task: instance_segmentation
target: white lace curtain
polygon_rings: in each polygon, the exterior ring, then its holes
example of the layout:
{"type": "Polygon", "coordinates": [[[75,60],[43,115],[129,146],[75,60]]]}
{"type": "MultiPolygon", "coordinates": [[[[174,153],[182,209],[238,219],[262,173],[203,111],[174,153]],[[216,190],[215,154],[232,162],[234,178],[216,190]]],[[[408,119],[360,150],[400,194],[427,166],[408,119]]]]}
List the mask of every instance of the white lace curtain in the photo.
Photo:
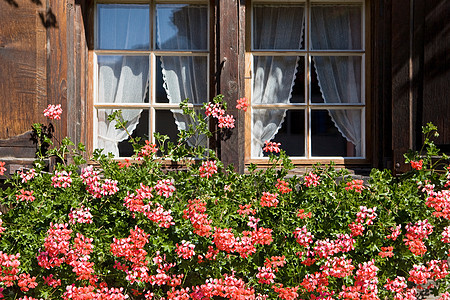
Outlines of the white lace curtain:
{"type": "MultiPolygon", "coordinates": [[[[361,6],[322,6],[316,5],[311,10],[311,40],[313,49],[336,49],[338,50],[361,49],[361,6]]],[[[315,69],[322,94],[325,103],[336,103],[340,104],[349,103],[361,103],[361,56],[314,56],[315,69]]],[[[361,141],[361,110],[351,110],[335,109],[328,111],[336,127],[345,139],[356,147],[355,156],[362,156],[361,141]]]]}
{"type": "MultiPolygon", "coordinates": [[[[149,69],[148,56],[98,56],[99,72],[99,101],[103,103],[112,103],[116,104],[125,103],[140,103],[144,102],[148,86],[149,76],[149,69]]],[[[136,13],[131,9],[121,8],[121,18],[124,18],[122,13],[128,13],[127,21],[123,39],[118,38],[112,45],[114,49],[141,49],[149,45],[142,45],[142,36],[149,36],[148,28],[139,25],[148,23],[145,18],[148,18],[148,14],[142,13],[136,13]],[[140,32],[135,28],[141,28],[140,32]]],[[[115,129],[116,121],[109,122],[106,117],[112,113],[113,109],[106,109],[97,111],[98,121],[98,131],[97,148],[103,148],[106,154],[110,152],[117,157],[119,156],[119,150],[118,143],[127,139],[128,135],[124,129],[115,129]]],[[[128,110],[123,110],[123,118],[128,121],[126,128],[131,135],[138,124],[142,110],[138,109],[128,110]]]]}
{"type": "MultiPolygon", "coordinates": [[[[255,6],[254,13],[255,27],[253,31],[254,36],[253,40],[255,49],[300,49],[302,41],[304,7],[300,6],[265,6],[255,6]]],[[[299,57],[294,56],[254,56],[254,83],[252,100],[254,104],[277,104],[289,103],[291,96],[294,83],[297,65],[299,57]]],[[[270,140],[276,135],[282,124],[286,113],[285,109],[277,110],[253,109],[253,116],[252,141],[252,157],[259,157],[263,155],[262,148],[265,140],[270,140]]]]}
{"type": "MultiPolygon", "coordinates": [[[[313,49],[331,50],[361,49],[361,6],[314,5],[311,10],[311,40],[313,49]]],[[[300,49],[303,31],[303,7],[259,6],[254,8],[254,20],[263,19],[253,31],[254,49],[300,49]]],[[[323,98],[325,103],[361,103],[361,58],[357,56],[314,56],[313,58],[323,98]]],[[[286,56],[255,56],[254,63],[254,71],[253,104],[266,104],[289,103],[294,82],[298,58],[286,56]]],[[[273,139],[282,125],[286,113],[286,109],[253,109],[252,148],[252,157],[263,157],[262,148],[264,141],[273,139]]],[[[356,156],[361,156],[361,110],[350,110],[337,109],[328,111],[336,127],[347,140],[355,145],[356,156]]]]}
{"type": "MultiPolygon", "coordinates": [[[[188,98],[190,103],[199,104],[207,101],[207,90],[208,86],[207,67],[207,56],[160,56],[164,87],[170,104],[177,104],[188,98]]],[[[161,34],[161,29],[164,24],[168,21],[157,17],[157,42],[161,50],[203,50],[207,50],[208,15],[206,6],[198,5],[186,5],[173,12],[172,22],[178,32],[171,38],[163,41],[161,34]]],[[[195,125],[190,117],[182,114],[182,111],[178,109],[172,109],[172,111],[178,130],[186,130],[190,124],[195,125]]],[[[187,142],[191,145],[201,145],[206,146],[207,139],[203,136],[196,136],[187,142]]]]}

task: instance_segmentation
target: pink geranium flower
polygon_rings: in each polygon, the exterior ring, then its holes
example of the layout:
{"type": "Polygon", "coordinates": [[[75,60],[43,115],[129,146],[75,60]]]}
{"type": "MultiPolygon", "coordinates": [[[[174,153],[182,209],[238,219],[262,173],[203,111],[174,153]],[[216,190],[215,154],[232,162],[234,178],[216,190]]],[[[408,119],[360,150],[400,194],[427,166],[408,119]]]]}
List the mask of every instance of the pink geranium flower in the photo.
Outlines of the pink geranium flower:
{"type": "Polygon", "coordinates": [[[49,104],[47,108],[47,109],[44,110],[44,116],[45,116],[49,119],[56,120],[60,120],[61,118],[62,111],[61,104],[55,105],[49,104]]]}

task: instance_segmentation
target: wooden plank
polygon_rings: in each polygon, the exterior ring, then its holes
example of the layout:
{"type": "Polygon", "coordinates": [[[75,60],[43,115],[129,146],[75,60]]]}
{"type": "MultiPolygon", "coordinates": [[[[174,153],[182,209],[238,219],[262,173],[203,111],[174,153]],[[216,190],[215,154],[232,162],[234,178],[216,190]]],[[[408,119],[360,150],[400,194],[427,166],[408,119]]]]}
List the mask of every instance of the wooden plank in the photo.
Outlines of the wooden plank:
{"type": "Polygon", "coordinates": [[[426,0],[424,6],[425,17],[424,34],[424,68],[423,107],[423,123],[432,122],[437,125],[440,135],[436,142],[438,144],[445,144],[450,146],[450,101],[449,97],[450,93],[450,7],[450,1],[446,0],[426,0]]]}
{"type": "Polygon", "coordinates": [[[392,2],[392,31],[391,50],[392,72],[392,141],[394,169],[396,173],[407,171],[410,167],[404,163],[403,155],[408,149],[412,148],[412,138],[413,130],[410,117],[412,113],[411,105],[410,84],[411,59],[410,61],[411,50],[410,43],[411,39],[410,24],[411,26],[410,0],[396,0],[392,2]]]}
{"type": "Polygon", "coordinates": [[[42,112],[46,106],[46,88],[42,86],[46,79],[46,33],[44,25],[40,17],[46,10],[46,4],[29,3],[25,0],[17,0],[13,2],[1,1],[0,6],[1,17],[0,22],[0,103],[0,139],[6,139],[23,133],[30,130],[32,122],[45,122],[42,112]]]}
{"type": "Polygon", "coordinates": [[[57,121],[55,125],[56,129],[56,138],[61,139],[67,135],[67,71],[68,56],[67,49],[67,28],[66,1],[54,0],[48,0],[49,6],[49,10],[53,15],[56,22],[54,26],[48,26],[47,31],[48,46],[47,53],[47,93],[48,97],[47,102],[53,104],[62,104],[63,113],[60,121],[57,121]]]}
{"type": "Polygon", "coordinates": [[[221,159],[226,166],[232,164],[234,165],[236,170],[243,172],[243,149],[240,148],[239,135],[244,133],[244,129],[241,124],[240,119],[244,116],[240,116],[235,106],[236,100],[239,96],[239,89],[240,85],[239,80],[239,14],[240,3],[236,0],[224,0],[216,2],[218,6],[218,42],[218,68],[221,68],[220,73],[220,78],[218,78],[218,91],[225,96],[225,100],[228,105],[227,113],[234,115],[236,119],[235,125],[236,127],[232,130],[232,134],[226,134],[222,137],[221,146],[221,159]]]}

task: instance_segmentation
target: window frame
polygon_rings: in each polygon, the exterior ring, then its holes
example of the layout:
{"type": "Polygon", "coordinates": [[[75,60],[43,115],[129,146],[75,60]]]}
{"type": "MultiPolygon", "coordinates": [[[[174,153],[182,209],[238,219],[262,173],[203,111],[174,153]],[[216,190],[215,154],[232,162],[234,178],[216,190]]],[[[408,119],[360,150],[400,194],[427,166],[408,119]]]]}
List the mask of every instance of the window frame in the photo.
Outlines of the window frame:
{"type": "MultiPolygon", "coordinates": [[[[173,56],[206,57],[207,95],[205,102],[209,100],[214,91],[214,87],[212,83],[214,71],[214,58],[215,36],[213,31],[214,27],[214,7],[213,0],[96,0],[92,2],[91,10],[89,31],[91,36],[88,62],[89,60],[89,72],[88,76],[89,84],[88,88],[89,92],[87,112],[88,113],[87,140],[88,151],[90,155],[97,149],[98,121],[97,114],[97,110],[102,109],[143,109],[148,111],[149,115],[148,133],[150,142],[155,142],[153,134],[156,126],[155,121],[156,112],[161,110],[168,111],[171,109],[179,109],[179,104],[161,103],[156,102],[156,64],[158,57],[165,56],[173,56]],[[98,73],[98,57],[104,55],[143,56],[148,56],[149,62],[149,88],[148,103],[122,103],[118,104],[110,103],[103,103],[99,102],[98,73]],[[140,4],[149,5],[150,8],[149,17],[150,50],[112,50],[98,49],[98,4],[140,4]],[[164,50],[156,48],[156,4],[199,4],[207,6],[208,26],[206,36],[207,50],[164,50]]],[[[199,110],[203,104],[192,104],[191,102],[188,106],[199,110]]],[[[123,160],[127,156],[121,156],[113,158],[117,160],[123,160]]]]}
{"type": "MultiPolygon", "coordinates": [[[[246,4],[246,19],[245,72],[244,77],[245,95],[249,102],[249,108],[245,114],[245,122],[246,126],[245,133],[245,164],[255,163],[261,165],[268,165],[268,157],[261,157],[255,158],[251,157],[251,143],[252,135],[251,131],[253,126],[252,113],[252,108],[263,108],[264,104],[252,104],[253,80],[253,70],[254,56],[275,54],[275,56],[300,56],[305,58],[305,75],[306,79],[305,90],[305,103],[276,104],[271,107],[305,110],[305,157],[291,157],[294,164],[308,166],[318,162],[325,164],[333,162],[339,165],[366,165],[371,162],[370,158],[372,154],[370,146],[372,142],[370,138],[372,130],[370,126],[371,117],[370,100],[371,93],[368,88],[370,84],[370,63],[369,59],[371,54],[370,33],[370,9],[369,0],[289,0],[285,1],[263,0],[254,0],[246,4]],[[354,105],[350,104],[309,103],[310,74],[311,62],[311,56],[330,55],[361,56],[361,75],[362,79],[361,86],[361,104],[354,105]],[[311,150],[311,111],[317,109],[326,109],[328,108],[353,108],[362,110],[361,117],[363,143],[361,157],[321,156],[310,156],[311,150]],[[330,4],[348,4],[359,3],[362,7],[362,50],[310,50],[310,11],[311,3],[330,4]],[[305,4],[305,33],[309,32],[304,40],[305,48],[300,50],[276,50],[270,51],[253,49],[253,8],[255,4],[305,4]]],[[[271,141],[277,142],[276,139],[271,141]]]]}

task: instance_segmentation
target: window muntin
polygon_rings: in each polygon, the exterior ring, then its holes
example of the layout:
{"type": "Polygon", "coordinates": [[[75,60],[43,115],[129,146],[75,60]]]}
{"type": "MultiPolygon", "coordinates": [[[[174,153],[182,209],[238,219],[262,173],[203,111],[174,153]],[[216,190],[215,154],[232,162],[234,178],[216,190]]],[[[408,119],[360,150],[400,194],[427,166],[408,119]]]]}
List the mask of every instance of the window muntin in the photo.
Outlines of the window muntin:
{"type": "MultiPolygon", "coordinates": [[[[187,97],[193,107],[199,109],[208,98],[209,84],[209,16],[208,1],[181,1],[177,3],[173,1],[140,1],[136,4],[99,2],[96,5],[96,37],[94,61],[95,68],[94,127],[94,148],[104,148],[106,152],[111,152],[117,157],[126,157],[134,154],[126,142],[128,138],[127,131],[134,136],[139,136],[153,141],[153,132],[167,133],[172,140],[176,140],[176,133],[181,129],[186,129],[193,121],[180,114],[179,103],[187,97]],[[118,109],[122,109],[124,119],[128,121],[126,130],[115,128],[115,122],[109,122],[106,116],[118,109]]],[[[207,140],[203,137],[197,137],[197,141],[188,141],[207,145],[207,140]]]]}
{"type": "Polygon", "coordinates": [[[364,5],[363,1],[332,2],[316,1],[297,1],[293,3],[260,2],[254,1],[252,8],[251,54],[252,58],[251,121],[251,134],[250,157],[254,160],[268,155],[261,150],[265,141],[270,140],[282,143],[282,148],[292,157],[301,159],[334,158],[365,158],[365,92],[364,5]],[[296,139],[303,139],[300,143],[296,139]],[[286,33],[291,35],[290,40],[286,33]]]}

